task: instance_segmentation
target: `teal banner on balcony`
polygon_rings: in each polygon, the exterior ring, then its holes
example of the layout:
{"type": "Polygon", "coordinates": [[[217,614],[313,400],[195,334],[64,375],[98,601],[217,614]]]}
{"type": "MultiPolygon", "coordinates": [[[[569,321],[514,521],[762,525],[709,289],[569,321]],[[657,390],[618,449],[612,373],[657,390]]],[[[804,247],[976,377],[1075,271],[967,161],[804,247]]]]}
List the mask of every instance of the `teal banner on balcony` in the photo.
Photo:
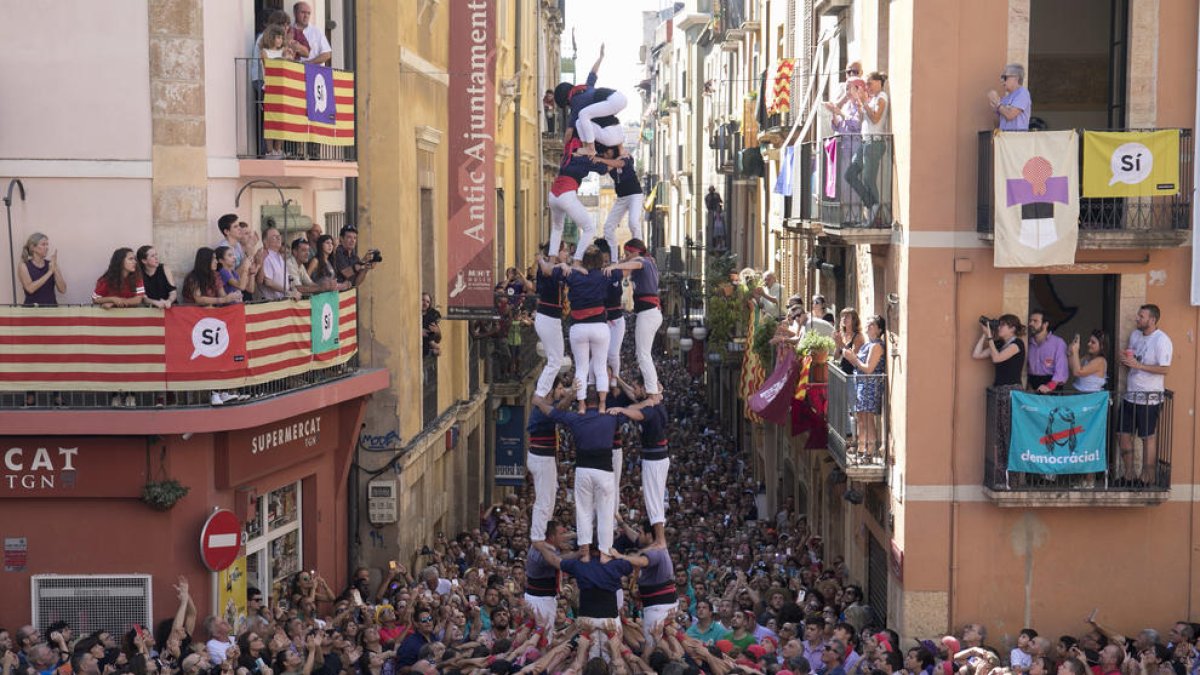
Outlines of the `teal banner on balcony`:
{"type": "Polygon", "coordinates": [[[330,292],[314,294],[310,299],[311,307],[311,341],[313,354],[319,354],[336,349],[339,342],[338,310],[339,298],[338,292],[330,292]]]}
{"type": "Polygon", "coordinates": [[[1105,471],[1107,458],[1106,446],[1109,396],[1108,392],[1057,396],[1046,396],[1014,391],[1011,395],[1011,431],[1008,460],[1008,470],[1014,472],[1045,474],[1066,474],[1099,473],[1105,471]]]}

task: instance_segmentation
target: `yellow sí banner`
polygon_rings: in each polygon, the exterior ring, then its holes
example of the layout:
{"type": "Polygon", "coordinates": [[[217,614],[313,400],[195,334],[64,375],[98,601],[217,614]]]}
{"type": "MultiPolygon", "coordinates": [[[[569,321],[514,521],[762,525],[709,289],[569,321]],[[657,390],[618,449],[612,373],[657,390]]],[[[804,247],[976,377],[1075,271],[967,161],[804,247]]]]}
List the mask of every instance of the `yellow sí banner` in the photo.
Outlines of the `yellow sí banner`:
{"type": "Polygon", "coordinates": [[[1167,130],[1140,132],[1109,132],[1085,131],[1083,135],[1083,197],[1145,197],[1175,195],[1179,193],[1179,161],[1180,147],[1179,130],[1167,130]]]}

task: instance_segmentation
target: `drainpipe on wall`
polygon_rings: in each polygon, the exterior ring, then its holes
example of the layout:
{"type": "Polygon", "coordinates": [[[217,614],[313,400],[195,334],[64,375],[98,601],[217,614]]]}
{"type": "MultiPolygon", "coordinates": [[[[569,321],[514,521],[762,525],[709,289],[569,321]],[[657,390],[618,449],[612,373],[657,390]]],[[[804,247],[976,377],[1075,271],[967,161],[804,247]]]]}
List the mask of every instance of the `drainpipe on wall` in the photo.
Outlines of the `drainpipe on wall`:
{"type": "MultiPolygon", "coordinates": [[[[523,3],[518,2],[515,19],[514,72],[514,78],[516,82],[516,89],[514,97],[513,130],[514,164],[514,222],[518,228],[524,228],[524,213],[521,187],[522,183],[521,129],[522,123],[521,115],[522,87],[521,82],[523,78],[522,69],[522,50],[523,36],[522,31],[523,3]]],[[[515,251],[514,263],[519,266],[526,251],[515,251]]],[[[521,237],[517,237],[519,243],[529,244],[521,237]]]]}
{"type": "MultiPolygon", "coordinates": [[[[1197,279],[1197,272],[1200,267],[1200,214],[1197,210],[1197,182],[1200,178],[1200,146],[1196,142],[1196,134],[1200,129],[1200,16],[1198,16],[1197,58],[1195,120],[1192,132],[1193,152],[1192,237],[1192,254],[1191,305],[1200,305],[1200,284],[1197,279]]],[[[1189,515],[1189,531],[1195,536],[1195,519],[1200,505],[1197,501],[1197,483],[1193,480],[1191,484],[1191,493],[1189,515]]],[[[1194,589],[1194,571],[1200,561],[1193,542],[1189,548],[1192,552],[1192,562],[1188,567],[1188,590],[1194,589]]],[[[1193,600],[1195,596],[1194,592],[1188,592],[1187,616],[1192,616],[1194,611],[1193,600]]],[[[1200,393],[1200,384],[1193,380],[1193,402],[1200,393]]],[[[1196,319],[1198,333],[1200,333],[1200,314],[1196,319]]]]}

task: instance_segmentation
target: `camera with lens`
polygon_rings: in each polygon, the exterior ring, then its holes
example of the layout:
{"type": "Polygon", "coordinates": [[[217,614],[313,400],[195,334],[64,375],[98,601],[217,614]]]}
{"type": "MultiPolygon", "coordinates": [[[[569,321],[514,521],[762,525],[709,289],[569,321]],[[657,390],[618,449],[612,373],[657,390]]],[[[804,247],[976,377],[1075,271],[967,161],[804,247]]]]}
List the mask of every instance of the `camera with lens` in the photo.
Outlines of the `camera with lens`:
{"type": "Polygon", "coordinates": [[[363,263],[370,264],[382,262],[383,258],[381,252],[377,249],[369,249],[362,260],[363,263]]]}
{"type": "Polygon", "coordinates": [[[982,314],[979,318],[979,323],[983,326],[987,326],[994,336],[998,332],[999,320],[994,318],[990,318],[982,314]]]}

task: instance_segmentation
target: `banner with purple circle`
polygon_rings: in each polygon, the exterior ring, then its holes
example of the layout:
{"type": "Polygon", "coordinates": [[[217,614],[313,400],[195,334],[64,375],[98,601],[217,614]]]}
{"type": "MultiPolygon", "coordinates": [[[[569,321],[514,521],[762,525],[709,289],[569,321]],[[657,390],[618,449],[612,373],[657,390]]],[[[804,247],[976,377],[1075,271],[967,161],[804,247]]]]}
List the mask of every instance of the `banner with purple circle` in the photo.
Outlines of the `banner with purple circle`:
{"type": "Polygon", "coordinates": [[[334,100],[333,83],[333,68],[311,64],[305,64],[306,98],[307,117],[310,121],[328,124],[336,124],[336,108],[334,100]]]}

